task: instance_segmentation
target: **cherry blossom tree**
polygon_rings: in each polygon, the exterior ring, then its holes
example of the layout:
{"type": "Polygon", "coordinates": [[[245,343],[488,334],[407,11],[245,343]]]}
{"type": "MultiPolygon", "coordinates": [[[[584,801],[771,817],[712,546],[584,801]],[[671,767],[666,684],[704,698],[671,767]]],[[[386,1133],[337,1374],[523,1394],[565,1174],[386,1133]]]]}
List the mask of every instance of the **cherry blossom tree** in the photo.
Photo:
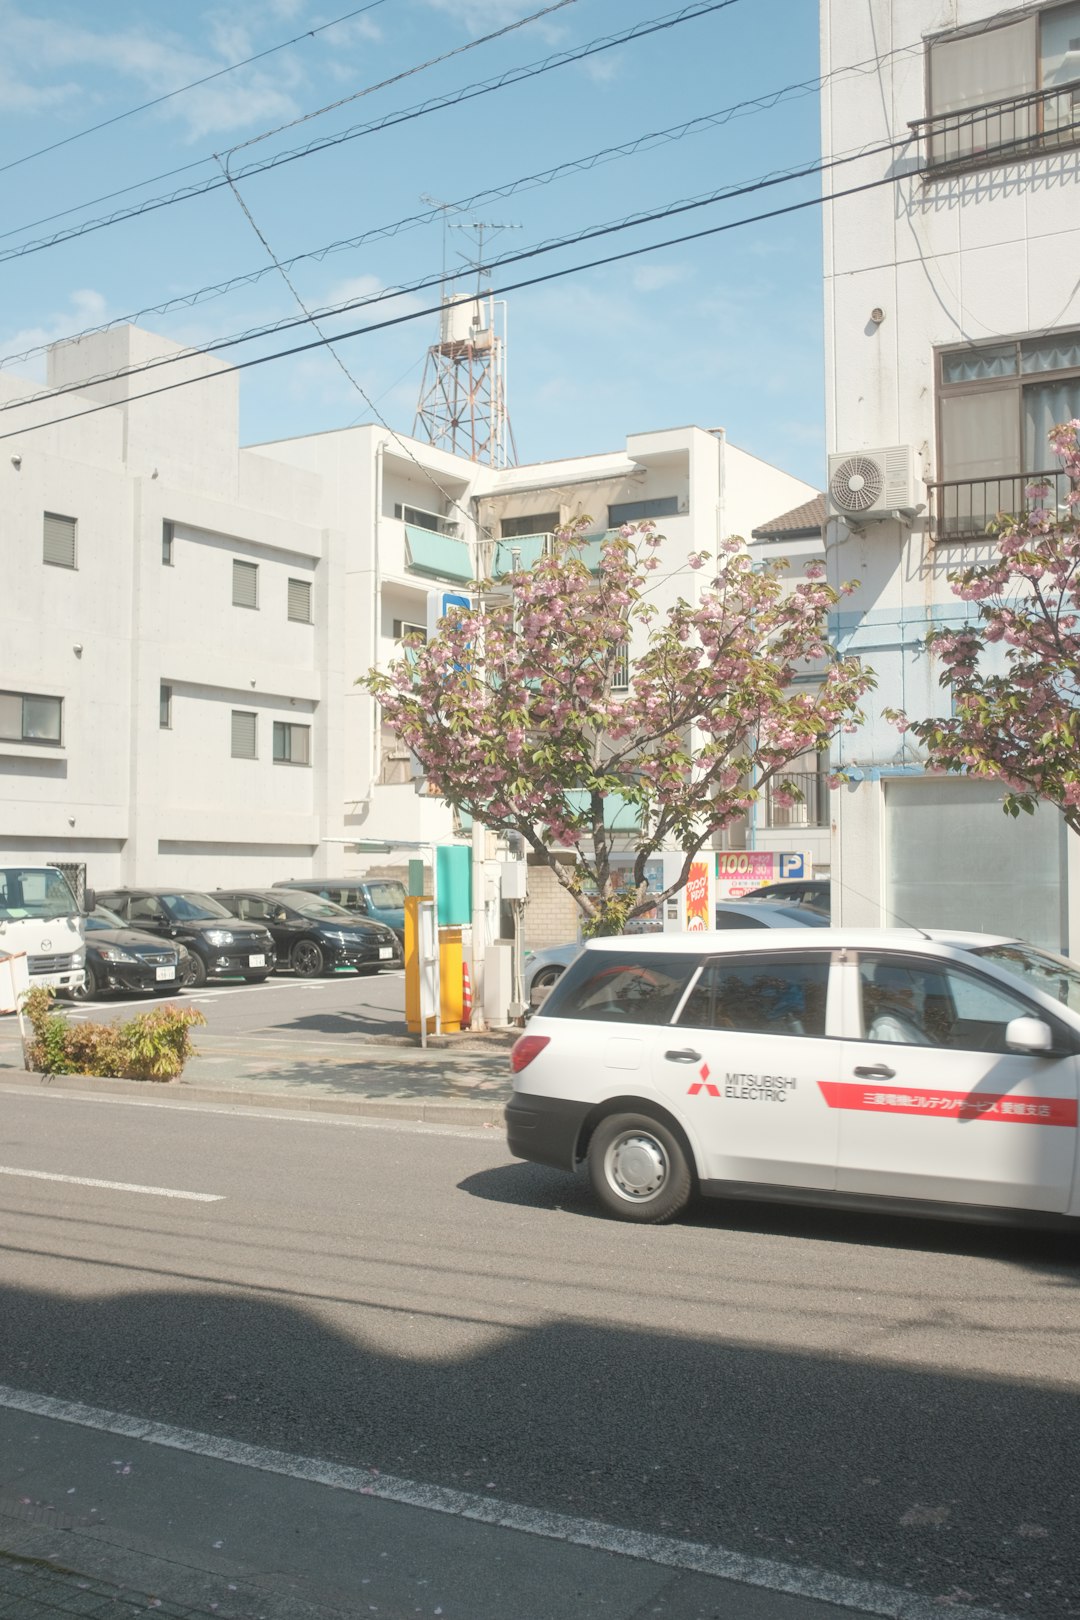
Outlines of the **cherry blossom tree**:
{"type": "Polygon", "coordinates": [[[1032,813],[1041,799],[1057,806],[1074,832],[1080,830],[1080,425],[1080,418],[1053,428],[1049,440],[1071,481],[1063,510],[1047,506],[1050,485],[1028,486],[1029,509],[1018,516],[1003,516],[990,528],[996,539],[992,558],[951,576],[952,589],[961,600],[975,604],[977,618],[960,628],[932,632],[927,642],[942,662],[941,683],[952,695],[952,716],[913,721],[901,711],[886,710],[888,716],[923,742],[931,768],[999,779],[1008,788],[1002,804],[1009,814],[1032,813]]]}
{"type": "Polygon", "coordinates": [[[781,560],[755,567],[739,539],[725,541],[715,562],[703,550],[687,559],[702,585],[687,601],[663,575],[663,540],[651,524],[625,525],[585,558],[585,520],[555,536],[550,554],[504,580],[483,582],[472,610],[449,614],[430,643],[414,643],[385,671],[373,671],[360,681],[380,702],[383,720],[419,759],[431,790],[489,827],[518,833],[574,897],[588,933],[614,933],[683,887],[694,859],[717,831],[744,813],[770,781],[790,804],[801,795],[782,775],[801,753],[825,749],[839,727],[859,721],[858,704],[873,678],[856,660],[837,657],[827,638],[827,614],[839,598],[815,562],[792,589],[781,560]],[[678,878],[660,894],[649,891],[645,864],[662,849],[684,854],[678,878]],[[614,831],[615,812],[633,821],[634,858],[630,875],[613,857],[626,835],[614,831]],[[797,668],[810,659],[821,668],[819,680],[792,686],[797,668]]]}

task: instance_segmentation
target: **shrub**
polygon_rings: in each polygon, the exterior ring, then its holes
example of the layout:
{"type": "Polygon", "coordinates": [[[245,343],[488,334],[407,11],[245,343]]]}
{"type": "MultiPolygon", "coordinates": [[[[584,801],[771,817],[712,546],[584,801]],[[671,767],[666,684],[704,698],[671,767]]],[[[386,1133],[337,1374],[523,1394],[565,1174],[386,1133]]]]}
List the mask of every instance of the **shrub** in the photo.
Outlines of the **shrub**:
{"type": "Polygon", "coordinates": [[[26,994],[21,1007],[33,1030],[26,1057],[32,1070],[52,1075],[71,1074],[164,1081],[178,1077],[194,1051],[189,1030],[206,1022],[200,1011],[168,1005],[158,1006],[125,1022],[82,1022],[73,1025],[54,1005],[54,994],[49,988],[35,987],[26,994]]]}

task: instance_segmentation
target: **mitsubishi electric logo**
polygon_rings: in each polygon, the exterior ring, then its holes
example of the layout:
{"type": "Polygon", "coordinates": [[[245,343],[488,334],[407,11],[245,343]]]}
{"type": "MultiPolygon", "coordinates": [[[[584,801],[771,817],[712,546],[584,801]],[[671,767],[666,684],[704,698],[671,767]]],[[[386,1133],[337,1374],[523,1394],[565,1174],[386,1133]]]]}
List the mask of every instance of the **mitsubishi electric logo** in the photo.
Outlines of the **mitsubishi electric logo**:
{"type": "Polygon", "coordinates": [[[707,1063],[703,1063],[699,1071],[700,1079],[692,1083],[688,1089],[688,1095],[694,1096],[700,1094],[704,1090],[708,1095],[719,1098],[721,1094],[718,1087],[709,1080],[710,1072],[707,1063]]]}

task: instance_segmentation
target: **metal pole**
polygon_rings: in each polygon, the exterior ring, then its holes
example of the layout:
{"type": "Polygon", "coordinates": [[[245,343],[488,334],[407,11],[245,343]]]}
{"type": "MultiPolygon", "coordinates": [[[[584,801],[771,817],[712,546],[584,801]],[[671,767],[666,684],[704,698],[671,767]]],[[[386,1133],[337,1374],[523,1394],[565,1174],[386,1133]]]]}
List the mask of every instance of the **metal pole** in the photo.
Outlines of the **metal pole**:
{"type": "Polygon", "coordinates": [[[473,1007],[471,1030],[482,1032],[486,1027],[484,993],[486,941],[486,890],[485,871],[486,849],[486,828],[474,819],[472,826],[472,953],[473,1007]]]}
{"type": "Polygon", "coordinates": [[[442,1032],[441,1019],[441,959],[439,935],[438,904],[437,847],[432,843],[430,849],[432,872],[433,929],[434,951],[435,1017],[435,1033],[440,1036],[442,1032]]]}

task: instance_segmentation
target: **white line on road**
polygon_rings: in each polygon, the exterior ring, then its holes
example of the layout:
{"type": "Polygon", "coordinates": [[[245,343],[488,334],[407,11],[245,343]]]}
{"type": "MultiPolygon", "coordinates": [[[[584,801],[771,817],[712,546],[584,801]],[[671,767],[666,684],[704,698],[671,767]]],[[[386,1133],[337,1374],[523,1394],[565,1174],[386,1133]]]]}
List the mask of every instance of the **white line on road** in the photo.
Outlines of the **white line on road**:
{"type": "MultiPolygon", "coordinates": [[[[0,1406],[232,1464],[486,1524],[651,1563],[790,1594],[897,1620],[941,1620],[941,1602],[884,1584],[852,1579],[814,1568],[749,1556],[714,1545],[696,1543],[514,1504],[507,1501],[266,1448],[0,1385],[0,1406]]],[[[1000,1611],[964,1606],[965,1620],[1011,1620],[1000,1611]]]]}
{"type": "Polygon", "coordinates": [[[10,1167],[0,1166],[0,1175],[70,1184],[89,1187],[185,1200],[206,1202],[223,1201],[224,1195],[217,1195],[98,1179],[10,1167]]]}

